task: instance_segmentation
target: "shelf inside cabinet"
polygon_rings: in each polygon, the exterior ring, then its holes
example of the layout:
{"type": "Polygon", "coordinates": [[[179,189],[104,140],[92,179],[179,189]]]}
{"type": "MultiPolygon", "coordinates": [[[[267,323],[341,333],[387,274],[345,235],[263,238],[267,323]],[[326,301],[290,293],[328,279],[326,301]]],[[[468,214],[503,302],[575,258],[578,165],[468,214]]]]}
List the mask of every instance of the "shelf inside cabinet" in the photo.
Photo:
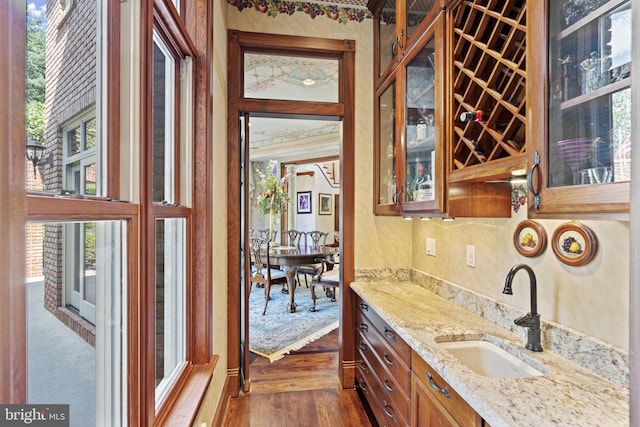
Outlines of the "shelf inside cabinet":
{"type": "MultiPolygon", "coordinates": [[[[598,8],[588,12],[585,16],[572,23],[559,33],[559,38],[562,39],[570,36],[577,31],[592,22],[598,19],[607,12],[623,4],[630,0],[613,0],[606,2],[598,8]]],[[[565,20],[569,17],[565,16],[565,20]]],[[[567,2],[568,5],[570,2],[567,2]]]]}
{"type": "Polygon", "coordinates": [[[463,2],[453,9],[454,22],[453,35],[453,144],[451,171],[456,171],[471,166],[488,164],[494,161],[512,157],[520,158],[526,151],[525,135],[526,123],[526,1],[516,0],[508,2],[490,2],[475,0],[463,2]],[[463,122],[456,120],[462,112],[483,111],[483,120],[463,122]]]}
{"type": "Polygon", "coordinates": [[[603,96],[607,96],[611,94],[631,86],[631,78],[628,77],[607,85],[588,93],[577,96],[561,103],[560,106],[560,110],[565,110],[591,101],[603,96]]]}

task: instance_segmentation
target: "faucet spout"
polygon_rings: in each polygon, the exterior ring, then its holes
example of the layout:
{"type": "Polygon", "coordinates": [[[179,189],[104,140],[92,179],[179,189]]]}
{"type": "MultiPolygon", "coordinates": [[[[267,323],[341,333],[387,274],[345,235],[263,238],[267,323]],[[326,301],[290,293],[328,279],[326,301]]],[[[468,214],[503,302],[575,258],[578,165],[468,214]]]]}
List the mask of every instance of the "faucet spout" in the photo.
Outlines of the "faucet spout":
{"type": "Polygon", "coordinates": [[[514,321],[516,325],[524,327],[528,329],[528,339],[526,348],[532,351],[543,351],[540,341],[541,332],[540,325],[540,316],[537,312],[537,284],[535,275],[532,269],[527,264],[518,264],[511,268],[505,280],[505,285],[502,292],[508,295],[512,295],[512,282],[515,275],[519,270],[523,269],[528,273],[530,281],[530,312],[514,321]]]}

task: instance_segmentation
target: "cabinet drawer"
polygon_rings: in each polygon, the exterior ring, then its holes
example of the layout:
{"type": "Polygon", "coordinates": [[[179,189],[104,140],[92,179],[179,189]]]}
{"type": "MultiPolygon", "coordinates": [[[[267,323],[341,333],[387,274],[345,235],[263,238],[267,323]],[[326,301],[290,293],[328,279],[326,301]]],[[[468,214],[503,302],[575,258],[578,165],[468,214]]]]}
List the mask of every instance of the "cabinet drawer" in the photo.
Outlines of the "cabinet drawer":
{"type": "MultiPolygon", "coordinates": [[[[389,347],[393,349],[401,359],[405,361],[406,365],[409,366],[411,354],[411,349],[401,337],[397,335],[393,328],[388,325],[374,310],[370,309],[367,303],[358,296],[356,300],[358,310],[357,313],[360,313],[366,317],[369,323],[375,327],[389,347]]],[[[355,326],[360,327],[359,318],[355,326]]]]}
{"type": "Polygon", "coordinates": [[[356,371],[356,381],[359,387],[362,391],[377,422],[380,427],[389,426],[387,427],[408,426],[408,424],[400,411],[395,407],[393,402],[389,401],[385,393],[375,375],[373,370],[368,363],[366,359],[362,358],[357,362],[358,368],[356,371]]]}
{"type": "Polygon", "coordinates": [[[395,377],[397,381],[404,390],[410,390],[410,356],[406,358],[401,357],[388,343],[378,331],[369,319],[360,312],[358,312],[356,321],[360,336],[364,338],[365,342],[357,344],[368,345],[374,348],[370,349],[375,352],[381,364],[385,367],[389,374],[395,377]]]}
{"type": "Polygon", "coordinates": [[[412,352],[412,370],[416,378],[426,386],[426,388],[431,394],[448,412],[461,426],[473,426],[478,425],[479,418],[475,412],[417,353],[412,352]]]}
{"type": "MultiPolygon", "coordinates": [[[[385,401],[392,405],[406,420],[410,419],[410,415],[411,411],[409,395],[409,389],[402,387],[394,376],[390,374],[386,368],[382,366],[380,361],[376,355],[371,352],[362,349],[361,343],[366,342],[364,338],[360,335],[358,344],[359,348],[359,354],[361,358],[358,362],[363,368],[371,372],[378,383],[378,387],[373,387],[376,391],[380,390],[386,396],[385,401]]],[[[377,395],[380,402],[384,399],[377,395]]]]}

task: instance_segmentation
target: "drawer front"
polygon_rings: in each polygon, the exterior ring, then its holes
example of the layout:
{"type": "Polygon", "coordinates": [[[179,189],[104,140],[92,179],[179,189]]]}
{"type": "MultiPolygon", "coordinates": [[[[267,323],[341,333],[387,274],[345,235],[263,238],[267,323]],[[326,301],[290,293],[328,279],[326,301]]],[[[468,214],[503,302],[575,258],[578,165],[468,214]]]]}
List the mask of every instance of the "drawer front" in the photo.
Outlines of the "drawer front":
{"type": "MultiPolygon", "coordinates": [[[[373,375],[379,383],[382,390],[386,397],[386,401],[393,405],[406,420],[410,419],[411,408],[408,388],[403,388],[398,382],[396,378],[392,375],[381,365],[380,361],[376,355],[366,351],[360,350],[359,352],[360,358],[366,366],[367,370],[372,371],[373,375]]],[[[360,336],[357,343],[359,347],[361,342],[366,342],[364,338],[360,336]]],[[[381,401],[381,397],[377,400],[381,401]]]]}
{"type": "Polygon", "coordinates": [[[361,356],[357,363],[358,367],[356,374],[356,381],[366,398],[370,408],[374,415],[379,426],[382,427],[404,427],[408,426],[404,416],[394,405],[388,398],[381,386],[367,360],[361,356]]]}
{"type": "Polygon", "coordinates": [[[378,331],[369,319],[360,312],[358,312],[356,318],[356,326],[359,330],[360,335],[365,338],[367,342],[373,349],[381,363],[387,370],[391,376],[394,376],[397,381],[404,390],[410,390],[410,357],[405,359],[398,355],[394,348],[390,347],[387,342],[378,331]]]}
{"type": "Polygon", "coordinates": [[[368,304],[358,296],[356,300],[358,310],[365,315],[380,333],[384,340],[388,345],[391,348],[397,353],[399,357],[406,361],[407,365],[409,364],[411,353],[411,347],[395,332],[393,328],[388,325],[373,309],[369,308],[368,304]]]}
{"type": "Polygon", "coordinates": [[[472,426],[476,425],[476,413],[417,353],[413,352],[412,357],[412,370],[417,379],[423,383],[431,394],[449,413],[461,426],[472,426]]]}

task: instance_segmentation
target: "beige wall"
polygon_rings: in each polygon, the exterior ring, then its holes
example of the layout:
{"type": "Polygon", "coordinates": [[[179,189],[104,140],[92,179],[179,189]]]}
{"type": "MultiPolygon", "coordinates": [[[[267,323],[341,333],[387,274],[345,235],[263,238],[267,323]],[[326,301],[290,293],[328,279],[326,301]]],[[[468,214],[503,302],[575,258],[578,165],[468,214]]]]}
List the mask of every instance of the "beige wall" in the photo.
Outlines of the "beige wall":
{"type": "MultiPolygon", "coordinates": [[[[542,319],[557,322],[628,350],[629,322],[629,223],[609,221],[580,221],[593,230],[598,237],[599,247],[596,257],[587,265],[580,267],[567,266],[556,258],[550,245],[540,257],[529,258],[519,255],[512,244],[513,233],[520,221],[526,219],[525,206],[510,219],[457,219],[453,222],[413,220],[413,267],[455,283],[473,291],[524,309],[529,309],[529,286],[527,272],[518,272],[513,288],[513,295],[509,296],[501,293],[507,273],[512,266],[519,263],[526,263],[535,270],[538,286],[538,309],[542,319]],[[476,245],[476,268],[466,267],[466,245],[476,245]],[[436,239],[436,257],[426,256],[425,241],[428,236],[436,239]]],[[[567,221],[553,220],[540,221],[550,240],[556,228],[567,221]]]]}

